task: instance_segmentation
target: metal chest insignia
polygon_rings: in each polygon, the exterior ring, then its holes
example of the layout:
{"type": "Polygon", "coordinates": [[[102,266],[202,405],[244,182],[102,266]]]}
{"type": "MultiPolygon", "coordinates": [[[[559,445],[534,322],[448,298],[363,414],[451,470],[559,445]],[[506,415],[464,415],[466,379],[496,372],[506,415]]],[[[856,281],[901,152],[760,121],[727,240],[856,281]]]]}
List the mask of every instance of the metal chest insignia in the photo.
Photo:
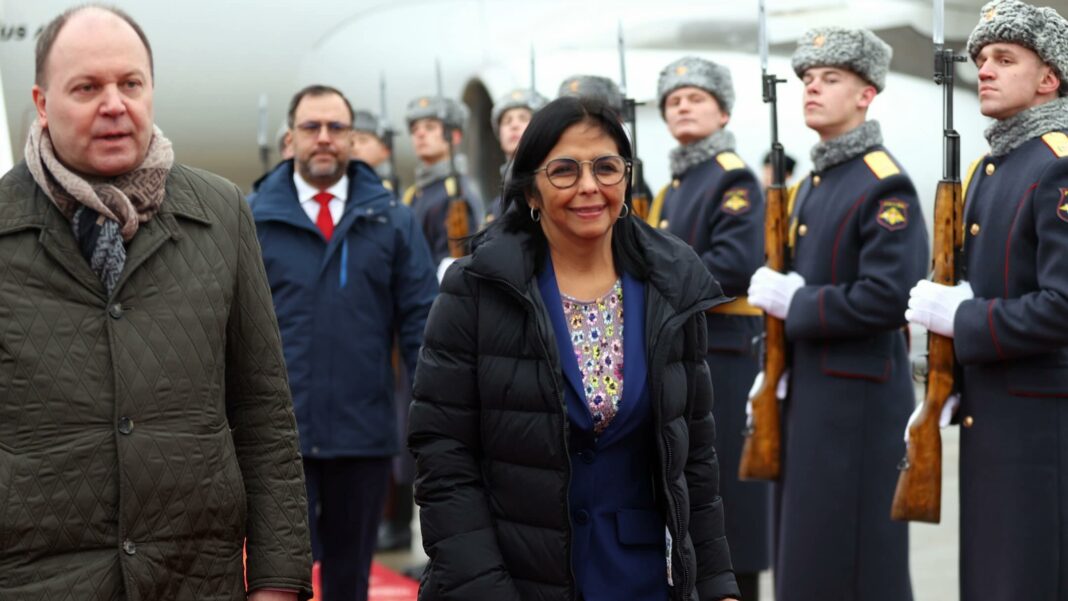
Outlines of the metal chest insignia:
{"type": "Polygon", "coordinates": [[[882,200],[876,217],[879,225],[891,231],[895,231],[903,229],[908,226],[908,203],[896,199],[882,200]]]}
{"type": "Polygon", "coordinates": [[[1060,198],[1057,204],[1057,214],[1060,219],[1068,223],[1068,188],[1060,188],[1060,198]]]}
{"type": "Polygon", "coordinates": [[[744,188],[735,188],[725,192],[723,201],[721,206],[725,212],[735,215],[741,214],[748,211],[750,207],[750,202],[748,198],[748,190],[744,188]]]}

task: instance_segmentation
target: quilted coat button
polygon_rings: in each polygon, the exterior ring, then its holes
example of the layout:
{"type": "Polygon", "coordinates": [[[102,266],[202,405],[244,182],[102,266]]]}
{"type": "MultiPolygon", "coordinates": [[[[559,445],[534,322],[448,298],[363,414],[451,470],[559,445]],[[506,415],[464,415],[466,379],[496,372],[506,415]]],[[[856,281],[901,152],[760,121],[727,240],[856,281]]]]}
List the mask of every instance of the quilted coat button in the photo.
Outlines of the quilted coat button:
{"type": "Polygon", "coordinates": [[[132,541],[127,539],[123,541],[122,546],[123,551],[128,555],[136,555],[136,544],[132,541]]]}
{"type": "Polygon", "coordinates": [[[577,524],[583,525],[588,523],[590,519],[589,513],[585,510],[576,510],[574,518],[577,524]]]}
{"type": "Polygon", "coordinates": [[[115,303],[108,308],[108,313],[112,318],[117,320],[121,318],[123,314],[123,309],[121,303],[115,303]]]}
{"type": "Polygon", "coordinates": [[[118,426],[118,431],[122,434],[127,435],[131,433],[134,428],[134,424],[133,420],[128,417],[123,416],[119,419],[118,426]]]}

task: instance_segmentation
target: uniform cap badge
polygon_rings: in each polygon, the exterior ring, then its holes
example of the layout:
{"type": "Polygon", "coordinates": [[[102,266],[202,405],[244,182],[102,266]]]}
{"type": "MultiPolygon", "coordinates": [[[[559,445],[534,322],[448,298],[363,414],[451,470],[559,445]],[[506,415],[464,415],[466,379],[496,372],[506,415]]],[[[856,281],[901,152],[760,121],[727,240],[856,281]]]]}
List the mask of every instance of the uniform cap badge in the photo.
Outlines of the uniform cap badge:
{"type": "Polygon", "coordinates": [[[813,47],[819,48],[823,47],[826,42],[826,37],[822,34],[815,37],[812,43],[813,47]]]}
{"type": "Polygon", "coordinates": [[[908,224],[908,203],[895,199],[890,199],[881,201],[877,217],[878,224],[888,230],[893,231],[904,229],[908,224]]]}
{"type": "Polygon", "coordinates": [[[517,90],[511,94],[511,98],[515,100],[519,100],[522,99],[522,92],[521,92],[517,90]]]}
{"type": "Polygon", "coordinates": [[[984,13],[984,20],[987,22],[991,22],[995,17],[997,13],[996,7],[992,7],[984,13]]]}
{"type": "Polygon", "coordinates": [[[748,190],[744,188],[735,188],[725,192],[722,207],[724,211],[730,214],[737,215],[746,212],[750,207],[750,203],[748,197],[748,190]]]}
{"type": "Polygon", "coordinates": [[[678,65],[675,70],[676,75],[680,76],[684,75],[688,72],[688,68],[684,65],[678,65]]]}
{"type": "Polygon", "coordinates": [[[429,104],[429,99],[424,97],[419,99],[418,105],[422,108],[426,108],[429,104]]]}
{"type": "Polygon", "coordinates": [[[1060,198],[1057,204],[1057,214],[1060,219],[1068,223],[1068,188],[1060,188],[1060,198]]]}
{"type": "Polygon", "coordinates": [[[580,85],[580,81],[576,79],[577,80],[572,80],[568,86],[571,92],[575,93],[579,92],[580,85]]]}

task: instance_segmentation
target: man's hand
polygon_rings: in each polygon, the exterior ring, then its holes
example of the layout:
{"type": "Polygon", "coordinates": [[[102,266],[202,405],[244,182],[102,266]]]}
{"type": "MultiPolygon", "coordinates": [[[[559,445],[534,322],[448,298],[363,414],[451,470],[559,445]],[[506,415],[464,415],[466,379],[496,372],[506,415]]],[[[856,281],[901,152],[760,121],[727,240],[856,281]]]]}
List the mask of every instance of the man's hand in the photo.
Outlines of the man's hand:
{"type": "Polygon", "coordinates": [[[247,601],[297,601],[299,595],[294,591],[285,591],[273,590],[259,589],[252,592],[248,595],[247,601]]]}
{"type": "Polygon", "coordinates": [[[955,286],[947,286],[921,279],[911,291],[905,316],[906,321],[925,327],[931,332],[950,338],[954,337],[954,316],[961,303],[975,297],[969,282],[963,281],[955,286]]]}
{"type": "Polygon", "coordinates": [[[776,318],[786,320],[792,298],[799,288],[805,286],[805,280],[800,274],[793,272],[783,274],[765,266],[758,269],[752,277],[748,293],[748,303],[762,309],[768,314],[776,318]]]}

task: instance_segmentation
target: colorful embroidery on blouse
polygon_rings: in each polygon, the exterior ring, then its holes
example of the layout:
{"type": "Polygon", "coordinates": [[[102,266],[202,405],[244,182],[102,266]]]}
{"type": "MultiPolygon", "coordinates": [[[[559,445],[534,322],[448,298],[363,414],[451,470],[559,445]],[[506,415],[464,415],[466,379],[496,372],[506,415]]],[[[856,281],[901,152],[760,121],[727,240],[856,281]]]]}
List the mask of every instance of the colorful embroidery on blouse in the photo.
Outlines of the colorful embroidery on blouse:
{"type": "Polygon", "coordinates": [[[623,376],[623,311],[621,283],[618,279],[611,291],[603,297],[594,301],[584,302],[561,294],[564,314],[570,331],[572,345],[582,376],[587,405],[593,420],[595,434],[600,435],[609,425],[617,413],[622,396],[623,376]]]}

